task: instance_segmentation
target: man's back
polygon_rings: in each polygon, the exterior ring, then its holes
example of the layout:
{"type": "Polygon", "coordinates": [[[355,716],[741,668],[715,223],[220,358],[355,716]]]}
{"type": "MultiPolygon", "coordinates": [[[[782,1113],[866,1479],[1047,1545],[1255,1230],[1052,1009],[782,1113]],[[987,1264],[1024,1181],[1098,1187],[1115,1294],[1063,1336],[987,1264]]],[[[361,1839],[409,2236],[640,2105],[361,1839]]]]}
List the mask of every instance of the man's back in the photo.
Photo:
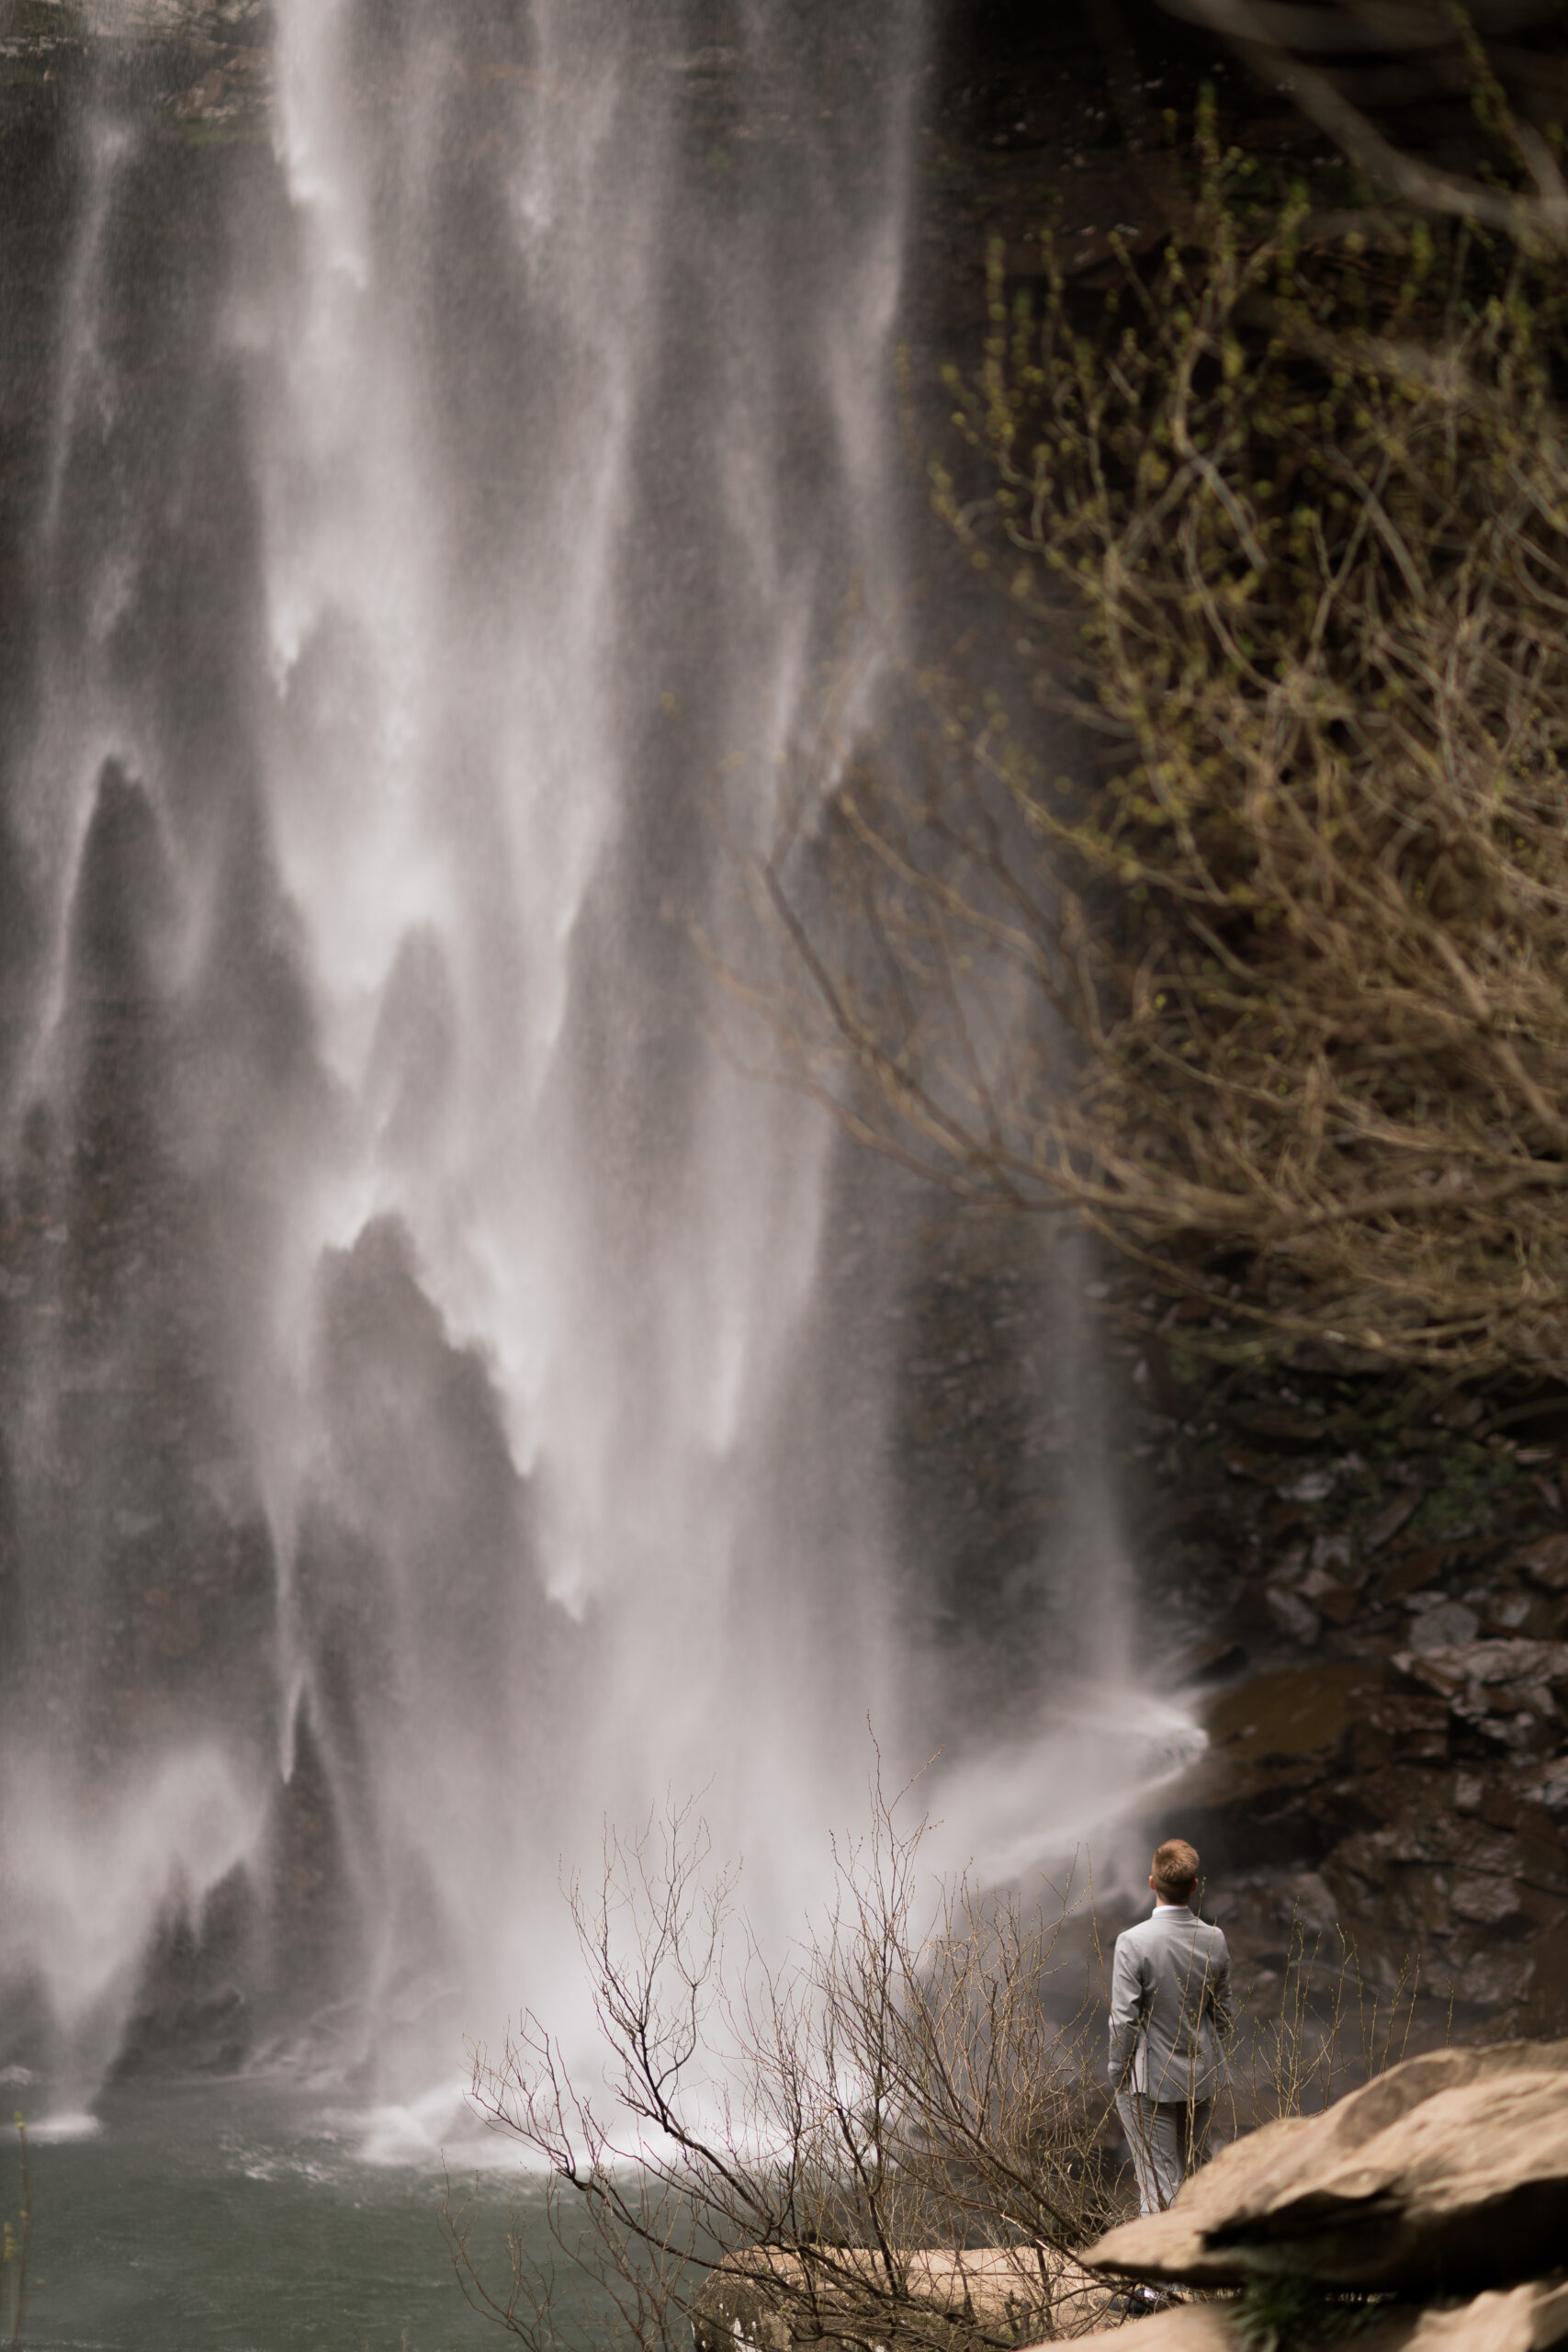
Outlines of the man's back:
{"type": "Polygon", "coordinates": [[[1216,2090],[1220,2057],[1218,2037],[1230,2023],[1230,1959],[1224,1933],[1181,1903],[1160,1902],[1149,1917],[1117,1937],[1112,1967],[1110,2065],[1111,2084],[1161,2104],[1210,2100],[1216,2090]]]}

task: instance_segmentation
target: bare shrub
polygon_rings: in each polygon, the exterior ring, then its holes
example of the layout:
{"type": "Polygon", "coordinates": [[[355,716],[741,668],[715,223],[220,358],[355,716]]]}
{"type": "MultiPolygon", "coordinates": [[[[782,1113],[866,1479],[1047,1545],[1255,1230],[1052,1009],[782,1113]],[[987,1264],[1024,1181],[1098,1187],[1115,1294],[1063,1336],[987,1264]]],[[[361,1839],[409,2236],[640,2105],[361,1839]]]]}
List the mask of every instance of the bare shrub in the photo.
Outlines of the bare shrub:
{"type": "Polygon", "coordinates": [[[1230,2139],[1277,2118],[1319,2112],[1349,2089],[1401,2062],[1409,2050],[1423,1975],[1420,1954],[1408,1954],[1389,1984],[1370,1981],[1352,1936],[1339,1924],[1329,1932],[1309,1930],[1297,1917],[1290,1927],[1287,1949],[1272,1999],[1260,1987],[1240,2007],[1219,2108],[1219,2136],[1230,2139]]]}
{"type": "MultiPolygon", "coordinates": [[[[921,1832],[901,1832],[879,1795],[866,1840],[838,1850],[837,1898],[828,1918],[783,1967],[767,1963],[736,1908],[734,1874],[712,1870],[705,1831],[690,1805],[608,1841],[601,1885],[570,1894],[598,2025],[603,2064],[593,2082],[575,2073],[549,2028],[529,2014],[498,2056],[476,2055],[474,2100],[541,2175],[536,2196],[519,2207],[503,2276],[486,2276],[470,2235],[473,2212],[453,2195],[445,2209],[459,2276],[470,2301],[536,2352],[599,2337],[647,2352],[688,2352],[694,2310],[699,2346],[734,2337],[770,2348],[827,2340],[865,2351],[980,2352],[1085,2332],[1103,2320],[1109,2290],[1080,2269],[1075,2253],[1131,2210],[1104,2070],[1104,1975],[1087,1883],[1048,1889],[1043,1906],[931,1879],[920,1863],[921,1832]]],[[[1274,2012],[1247,2021],[1220,2133],[1318,2103],[1389,2057],[1385,2011],[1368,2001],[1348,1951],[1324,1971],[1298,1937],[1274,2012]]]]}
{"type": "MultiPolygon", "coordinates": [[[[794,2340],[920,2346],[1010,2345],[1060,2330],[1077,2281],[1068,2253],[1115,2213],[1114,2173],[1092,2129],[1104,2106],[1091,2066],[1093,2016],[1081,1996],[1054,2026],[1041,1996],[1080,1898],[1068,1890],[1050,1917],[930,1882],[919,1864],[919,1836],[898,1833],[880,1800],[865,1843],[838,1852],[837,1901],[819,1935],[782,1969],[767,1963],[733,1908],[734,1877],[708,1872],[707,1836],[689,1807],[608,1845],[603,1883],[592,1900],[575,1885],[570,1899],[607,2062],[597,2089],[574,2078],[557,2039],[530,2015],[496,2061],[477,2060],[476,2102],[545,2168],[545,2220],[555,2254],[590,2268],[626,2339],[649,2347],[690,2342],[685,2313],[707,2274],[740,2247],[766,2278],[765,2305],[794,2340]],[[960,2274],[931,2275],[931,2248],[962,2249],[960,2274]]],[[[470,2294],[531,2345],[553,2342],[556,2280],[525,2232],[513,2233],[511,2278],[492,2290],[468,2260],[464,2219],[451,2210],[456,2249],[470,2294]]]]}

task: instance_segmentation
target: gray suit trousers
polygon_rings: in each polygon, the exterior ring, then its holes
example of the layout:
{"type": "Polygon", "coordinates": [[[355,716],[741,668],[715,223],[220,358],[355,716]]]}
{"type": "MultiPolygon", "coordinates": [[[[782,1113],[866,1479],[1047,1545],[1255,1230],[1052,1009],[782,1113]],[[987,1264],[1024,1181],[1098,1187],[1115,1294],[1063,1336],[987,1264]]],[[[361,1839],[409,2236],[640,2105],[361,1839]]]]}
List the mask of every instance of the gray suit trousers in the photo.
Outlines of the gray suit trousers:
{"type": "Polygon", "coordinates": [[[1135,2092],[1124,2090],[1116,2093],[1116,2108],[1131,2149],[1142,2216],[1168,2208],[1184,2180],[1201,2160],[1213,2104],[1212,2100],[1156,2101],[1135,2092]]]}

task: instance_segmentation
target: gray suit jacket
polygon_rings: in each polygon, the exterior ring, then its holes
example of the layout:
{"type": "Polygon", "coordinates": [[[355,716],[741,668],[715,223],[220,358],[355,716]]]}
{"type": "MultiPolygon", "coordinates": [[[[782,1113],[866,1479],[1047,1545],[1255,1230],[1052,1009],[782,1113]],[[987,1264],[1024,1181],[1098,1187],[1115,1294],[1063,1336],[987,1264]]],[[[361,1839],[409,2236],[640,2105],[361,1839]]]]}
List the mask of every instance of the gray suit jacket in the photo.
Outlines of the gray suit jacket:
{"type": "Polygon", "coordinates": [[[1149,1917],[1119,1935],[1114,1948],[1110,2030],[1110,2076],[1114,2088],[1133,2090],[1156,2101],[1184,2102],[1211,2098],[1217,2088],[1220,2061],[1219,2038],[1231,2023],[1230,1960],[1224,1934],[1185,1906],[1158,1904],[1149,1917]]]}

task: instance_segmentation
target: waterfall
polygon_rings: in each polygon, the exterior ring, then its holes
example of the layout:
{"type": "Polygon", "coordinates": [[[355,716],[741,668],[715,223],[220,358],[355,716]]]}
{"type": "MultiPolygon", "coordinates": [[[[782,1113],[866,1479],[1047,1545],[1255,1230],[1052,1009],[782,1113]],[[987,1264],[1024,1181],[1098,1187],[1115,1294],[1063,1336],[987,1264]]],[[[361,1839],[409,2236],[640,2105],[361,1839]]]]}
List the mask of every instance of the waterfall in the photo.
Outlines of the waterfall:
{"type": "Polygon", "coordinates": [[[144,2005],[136,2052],[412,2080],[517,2006],[574,1997],[558,1872],[594,1862],[602,1824],[698,1792],[718,1849],[746,1854],[752,1908],[787,1926],[817,1881],[827,1831],[863,1805],[868,1722],[918,1746],[886,1466],[906,1185],[849,1162],[826,1117],[739,1068],[692,932],[722,923],[739,842],[762,844],[852,602],[896,627],[908,514],[893,410],[925,34],[917,1],[561,0],[459,9],[276,0],[266,136],[182,148],[107,66],[81,107],[33,573],[28,689],[6,785],[19,926],[6,1003],[4,1532],[8,1566],[0,1976],[53,2065],[91,2086],[144,2005]]]}

